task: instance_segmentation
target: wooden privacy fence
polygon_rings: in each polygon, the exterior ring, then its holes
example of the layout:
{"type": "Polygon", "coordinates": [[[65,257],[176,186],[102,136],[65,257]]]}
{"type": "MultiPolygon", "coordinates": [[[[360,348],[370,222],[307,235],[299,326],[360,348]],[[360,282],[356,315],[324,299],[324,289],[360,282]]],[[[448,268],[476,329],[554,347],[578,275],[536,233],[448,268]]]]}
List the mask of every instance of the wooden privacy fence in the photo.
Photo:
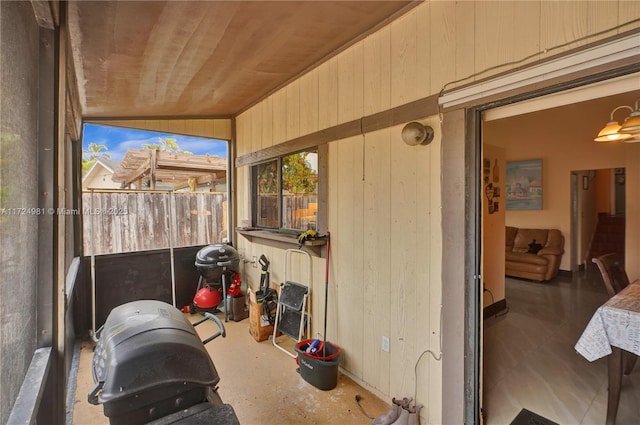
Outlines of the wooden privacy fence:
{"type": "Polygon", "coordinates": [[[97,191],[83,192],[83,225],[84,255],[107,254],[199,245],[204,245],[221,242],[227,237],[227,193],[146,191],[97,191]]]}
{"type": "MultiPolygon", "coordinates": [[[[294,229],[304,231],[311,229],[316,229],[317,215],[317,211],[318,207],[316,194],[308,195],[286,195],[282,197],[282,227],[286,229],[294,229]]],[[[257,226],[279,227],[278,206],[278,196],[271,194],[265,194],[257,197],[257,226]]]]}

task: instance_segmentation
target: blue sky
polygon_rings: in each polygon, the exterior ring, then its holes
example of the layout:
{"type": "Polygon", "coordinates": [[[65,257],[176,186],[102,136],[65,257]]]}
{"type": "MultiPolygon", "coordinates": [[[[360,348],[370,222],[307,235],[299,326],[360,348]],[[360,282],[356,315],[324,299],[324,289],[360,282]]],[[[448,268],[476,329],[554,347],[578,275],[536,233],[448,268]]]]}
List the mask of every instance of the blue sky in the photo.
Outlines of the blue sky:
{"type": "Polygon", "coordinates": [[[90,124],[84,124],[82,150],[86,151],[89,143],[95,143],[99,145],[104,145],[108,148],[106,152],[110,155],[112,160],[121,161],[128,149],[141,149],[143,144],[151,143],[158,144],[165,138],[174,138],[181,149],[191,152],[195,155],[203,155],[208,154],[227,158],[227,142],[218,140],[141,130],[90,124]]]}

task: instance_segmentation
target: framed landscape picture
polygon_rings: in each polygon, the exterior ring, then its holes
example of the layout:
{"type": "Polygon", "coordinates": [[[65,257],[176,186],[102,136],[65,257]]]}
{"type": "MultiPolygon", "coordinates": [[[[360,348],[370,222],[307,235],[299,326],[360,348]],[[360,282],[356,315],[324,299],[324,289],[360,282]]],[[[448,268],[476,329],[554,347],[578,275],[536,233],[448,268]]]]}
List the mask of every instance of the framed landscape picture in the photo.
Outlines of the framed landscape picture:
{"type": "Polygon", "coordinates": [[[542,210],[542,198],[543,194],[542,173],[542,160],[540,159],[521,161],[507,162],[506,171],[506,181],[505,185],[506,197],[506,210],[542,210]]]}

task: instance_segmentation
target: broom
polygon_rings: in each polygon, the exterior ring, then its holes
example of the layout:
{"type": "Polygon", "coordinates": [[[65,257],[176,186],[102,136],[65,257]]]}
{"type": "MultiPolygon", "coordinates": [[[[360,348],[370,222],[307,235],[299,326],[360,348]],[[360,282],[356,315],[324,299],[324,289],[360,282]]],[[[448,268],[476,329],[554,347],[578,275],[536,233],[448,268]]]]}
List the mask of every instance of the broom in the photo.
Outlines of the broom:
{"type": "Polygon", "coordinates": [[[323,345],[323,359],[327,358],[326,357],[326,343],[327,321],[328,299],[328,293],[329,271],[330,249],[330,233],[328,230],[326,233],[327,242],[326,245],[327,252],[326,257],[325,280],[325,303],[324,308],[325,312],[324,314],[323,345]]]}

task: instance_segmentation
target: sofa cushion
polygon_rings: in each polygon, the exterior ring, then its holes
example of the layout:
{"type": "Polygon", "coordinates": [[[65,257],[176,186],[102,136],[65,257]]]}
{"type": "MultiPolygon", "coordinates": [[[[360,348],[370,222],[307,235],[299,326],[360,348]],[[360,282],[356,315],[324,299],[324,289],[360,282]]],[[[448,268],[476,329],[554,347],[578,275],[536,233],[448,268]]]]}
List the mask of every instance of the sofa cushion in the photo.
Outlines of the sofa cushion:
{"type": "Polygon", "coordinates": [[[505,252],[505,262],[513,262],[530,264],[541,265],[546,267],[548,265],[548,261],[545,257],[534,254],[527,253],[509,252],[505,252]]]}
{"type": "Polygon", "coordinates": [[[529,244],[531,244],[534,240],[544,246],[547,244],[548,235],[549,229],[518,229],[514,241],[513,251],[518,252],[527,253],[529,249],[529,244]]]}
{"type": "Polygon", "coordinates": [[[539,280],[544,280],[544,276],[548,269],[548,264],[535,264],[519,261],[514,262],[506,262],[506,272],[511,275],[515,275],[517,277],[522,277],[530,279],[539,280]]]}
{"type": "MultiPolygon", "coordinates": [[[[546,244],[543,244],[545,248],[558,248],[561,250],[560,255],[564,252],[563,248],[564,242],[562,234],[559,230],[555,229],[549,229],[548,232],[546,244]]],[[[541,243],[541,241],[537,241],[541,243]]]]}

